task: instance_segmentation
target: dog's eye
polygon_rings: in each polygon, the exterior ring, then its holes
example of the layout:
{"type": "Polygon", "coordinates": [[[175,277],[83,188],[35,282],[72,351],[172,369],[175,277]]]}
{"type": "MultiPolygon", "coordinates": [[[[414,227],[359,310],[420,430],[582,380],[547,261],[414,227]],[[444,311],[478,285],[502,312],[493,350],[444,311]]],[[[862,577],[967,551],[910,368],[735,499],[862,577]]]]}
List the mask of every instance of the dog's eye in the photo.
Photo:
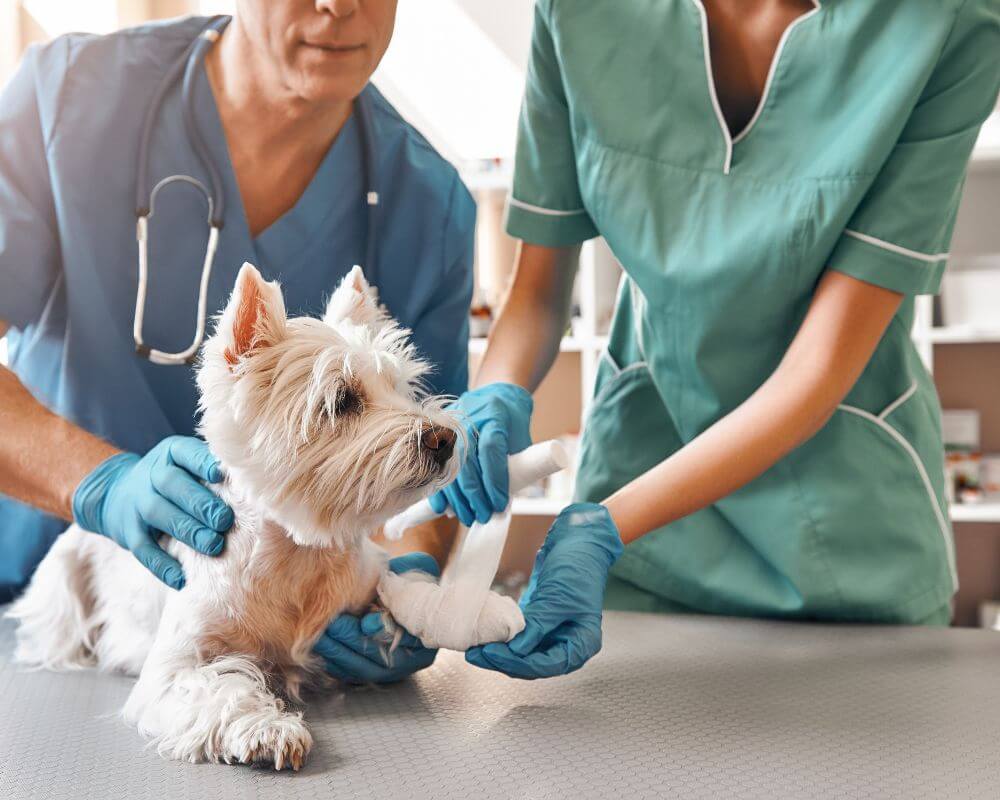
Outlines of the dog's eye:
{"type": "Polygon", "coordinates": [[[359,414],[363,409],[363,400],[359,394],[355,389],[348,387],[338,395],[334,411],[336,416],[359,414]]]}

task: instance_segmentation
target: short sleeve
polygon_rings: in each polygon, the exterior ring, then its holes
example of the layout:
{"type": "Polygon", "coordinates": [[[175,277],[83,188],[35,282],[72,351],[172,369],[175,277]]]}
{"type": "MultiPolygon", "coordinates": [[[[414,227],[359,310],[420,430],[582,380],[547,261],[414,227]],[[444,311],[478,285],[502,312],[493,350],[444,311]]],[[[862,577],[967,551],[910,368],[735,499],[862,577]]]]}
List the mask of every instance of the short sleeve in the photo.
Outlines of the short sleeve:
{"type": "Polygon", "coordinates": [[[584,206],[578,184],[569,110],[558,59],[547,18],[548,4],[541,0],[536,3],[531,49],[519,124],[512,192],[508,204],[506,228],[511,236],[535,244],[555,247],[575,244],[597,236],[598,232],[584,206]]]}
{"type": "Polygon", "coordinates": [[[43,120],[39,101],[40,87],[49,83],[52,76],[39,76],[42,54],[54,52],[36,46],[29,49],[12,79],[0,92],[0,318],[17,328],[24,328],[39,318],[59,272],[59,253],[53,196],[49,176],[43,120]]]}
{"type": "Polygon", "coordinates": [[[965,178],[967,164],[981,126],[995,106],[1000,83],[1000,15],[993,1],[967,0],[959,12],[950,35],[935,68],[892,151],[846,227],[828,262],[830,268],[904,294],[934,294],[940,287],[965,178]]]}
{"type": "Polygon", "coordinates": [[[455,176],[450,198],[448,219],[445,229],[444,249],[445,271],[437,292],[438,302],[423,312],[413,331],[414,341],[418,343],[421,356],[432,364],[432,371],[427,377],[426,383],[432,394],[458,396],[468,389],[469,331],[469,314],[474,284],[473,271],[475,240],[475,205],[463,183],[455,176]]]}

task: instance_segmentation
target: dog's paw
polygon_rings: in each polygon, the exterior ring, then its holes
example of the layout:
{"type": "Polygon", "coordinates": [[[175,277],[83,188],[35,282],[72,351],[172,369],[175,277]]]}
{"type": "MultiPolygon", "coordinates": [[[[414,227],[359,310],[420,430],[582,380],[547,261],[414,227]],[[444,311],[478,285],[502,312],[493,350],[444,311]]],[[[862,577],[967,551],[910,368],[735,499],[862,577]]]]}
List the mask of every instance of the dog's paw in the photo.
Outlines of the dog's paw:
{"type": "Polygon", "coordinates": [[[276,770],[290,769],[297,771],[302,767],[313,743],[312,736],[303,722],[301,714],[286,713],[279,717],[249,725],[232,739],[230,749],[224,760],[228,763],[241,763],[259,767],[272,767],[276,770]]]}
{"type": "Polygon", "coordinates": [[[509,641],[525,627],[523,615],[516,602],[511,598],[489,591],[482,601],[477,601],[482,591],[469,590],[457,583],[441,585],[430,576],[420,573],[408,573],[396,574],[388,572],[383,575],[378,587],[379,600],[396,622],[419,639],[427,647],[435,647],[463,651],[473,646],[490,642],[509,641]],[[476,602],[481,602],[479,609],[475,608],[476,602]]]}
{"type": "Polygon", "coordinates": [[[513,598],[491,591],[487,594],[485,602],[477,620],[474,645],[478,645],[493,642],[507,642],[511,640],[525,628],[525,621],[522,611],[513,598]]]}

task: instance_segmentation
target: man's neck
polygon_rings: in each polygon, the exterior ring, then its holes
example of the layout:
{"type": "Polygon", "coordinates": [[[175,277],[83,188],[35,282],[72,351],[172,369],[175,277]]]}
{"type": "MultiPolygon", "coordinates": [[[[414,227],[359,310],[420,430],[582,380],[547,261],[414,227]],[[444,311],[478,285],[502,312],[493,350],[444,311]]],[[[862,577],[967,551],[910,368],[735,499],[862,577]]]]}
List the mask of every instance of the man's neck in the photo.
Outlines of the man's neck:
{"type": "Polygon", "coordinates": [[[286,147],[291,140],[298,143],[298,149],[325,152],[351,113],[352,103],[331,101],[315,102],[302,97],[282,81],[279,72],[260,67],[265,62],[241,26],[238,18],[234,18],[206,59],[206,69],[218,109],[225,125],[238,124],[241,141],[257,150],[265,150],[280,142],[286,147]]]}
{"type": "Polygon", "coordinates": [[[252,236],[256,236],[293,208],[308,186],[351,112],[352,102],[312,101],[303,97],[282,81],[279,72],[261,67],[266,62],[241,27],[238,18],[234,18],[219,41],[206,58],[206,68],[221,120],[248,227],[252,236]]]}

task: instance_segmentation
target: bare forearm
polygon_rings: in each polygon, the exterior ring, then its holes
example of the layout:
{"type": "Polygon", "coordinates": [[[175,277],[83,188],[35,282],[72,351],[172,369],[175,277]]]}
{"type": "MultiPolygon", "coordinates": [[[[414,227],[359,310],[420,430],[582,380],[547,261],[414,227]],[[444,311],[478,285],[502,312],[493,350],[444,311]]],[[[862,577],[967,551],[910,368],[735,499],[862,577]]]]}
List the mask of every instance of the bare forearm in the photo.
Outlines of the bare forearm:
{"type": "Polygon", "coordinates": [[[611,496],[606,504],[626,544],[646,533],[708,506],[752,481],[817,432],[829,418],[841,398],[829,383],[810,384],[810,378],[799,384],[793,376],[779,369],[754,395],[679,451],[611,496]]]}
{"type": "Polygon", "coordinates": [[[781,364],[768,380],[741,405],[653,469],[640,476],[607,499],[606,504],[625,543],[720,500],[759,476],[823,427],[862,372],[903,298],[897,294],[837,273],[828,273],[820,284],[808,314],[781,364]]]}
{"type": "Polygon", "coordinates": [[[534,392],[548,372],[559,350],[559,344],[569,319],[573,280],[579,256],[579,247],[549,248],[523,243],[519,246],[514,277],[501,311],[491,331],[487,350],[474,381],[474,387],[495,382],[514,383],[534,392]]]}
{"type": "Polygon", "coordinates": [[[46,409],[29,392],[14,373],[0,366],[0,493],[65,519],[72,519],[71,501],[73,493],[80,481],[99,463],[117,451],[114,447],[46,409]]]}

